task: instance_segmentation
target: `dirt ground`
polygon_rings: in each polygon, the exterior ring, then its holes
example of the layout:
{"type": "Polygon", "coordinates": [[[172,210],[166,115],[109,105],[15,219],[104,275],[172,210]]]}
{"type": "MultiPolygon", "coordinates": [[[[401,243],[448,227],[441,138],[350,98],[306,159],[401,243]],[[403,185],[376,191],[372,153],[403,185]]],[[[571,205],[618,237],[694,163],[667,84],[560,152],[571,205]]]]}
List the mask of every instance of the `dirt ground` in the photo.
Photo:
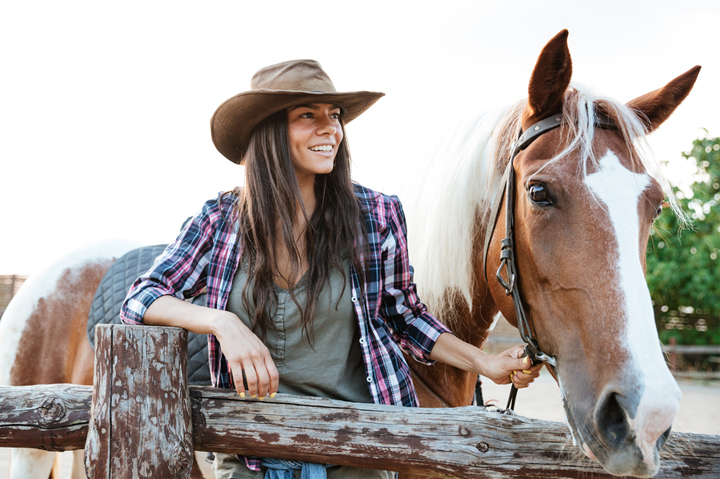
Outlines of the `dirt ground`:
{"type": "MultiPolygon", "coordinates": [[[[680,411],[673,425],[674,431],[720,435],[720,408],[716,407],[720,404],[720,382],[678,381],[683,394],[680,406],[680,411]]],[[[539,379],[529,388],[519,392],[516,404],[516,412],[521,415],[551,421],[565,422],[560,393],[554,379],[544,370],[539,379]]],[[[483,384],[484,397],[486,401],[493,400],[499,407],[505,407],[510,386],[500,386],[487,382],[483,384]]],[[[63,453],[60,457],[61,479],[68,479],[72,458],[72,453],[63,453]]],[[[0,478],[5,479],[9,465],[9,449],[0,448],[0,478]]],[[[199,463],[208,479],[212,476],[202,454],[199,463]]]]}

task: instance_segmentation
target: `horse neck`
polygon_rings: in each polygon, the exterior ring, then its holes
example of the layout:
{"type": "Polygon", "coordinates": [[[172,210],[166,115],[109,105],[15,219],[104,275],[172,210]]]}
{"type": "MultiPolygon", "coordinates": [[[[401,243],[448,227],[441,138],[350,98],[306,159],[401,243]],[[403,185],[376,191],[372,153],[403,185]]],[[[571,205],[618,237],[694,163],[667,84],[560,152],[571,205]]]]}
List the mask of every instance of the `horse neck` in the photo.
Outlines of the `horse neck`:
{"type": "MultiPolygon", "coordinates": [[[[450,301],[451,306],[438,318],[450,326],[456,337],[481,349],[486,341],[498,309],[489,293],[489,289],[485,280],[482,265],[482,246],[474,248],[473,273],[476,278],[472,296],[472,308],[468,307],[466,299],[457,294],[450,301]]],[[[473,374],[439,362],[429,367],[415,361],[410,361],[409,366],[424,384],[419,385],[418,390],[428,387],[448,405],[452,407],[467,406],[472,403],[477,377],[473,374]]],[[[426,407],[442,407],[439,402],[420,394],[421,406],[426,407]]],[[[482,245],[482,240],[476,243],[482,245]]]]}

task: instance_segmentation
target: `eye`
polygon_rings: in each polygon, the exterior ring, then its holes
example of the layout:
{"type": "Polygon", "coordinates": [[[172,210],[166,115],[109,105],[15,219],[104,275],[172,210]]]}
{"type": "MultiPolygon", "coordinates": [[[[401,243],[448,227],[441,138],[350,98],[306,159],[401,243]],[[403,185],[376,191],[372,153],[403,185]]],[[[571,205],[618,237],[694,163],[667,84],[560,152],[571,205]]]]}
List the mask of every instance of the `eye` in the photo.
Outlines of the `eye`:
{"type": "Polygon", "coordinates": [[[657,220],[660,216],[662,213],[664,207],[669,206],[669,203],[668,203],[664,201],[657,207],[655,214],[653,218],[653,221],[657,220]]]}
{"type": "Polygon", "coordinates": [[[528,194],[531,201],[539,206],[549,206],[553,204],[549,191],[546,185],[541,183],[530,185],[528,190],[528,194]]]}

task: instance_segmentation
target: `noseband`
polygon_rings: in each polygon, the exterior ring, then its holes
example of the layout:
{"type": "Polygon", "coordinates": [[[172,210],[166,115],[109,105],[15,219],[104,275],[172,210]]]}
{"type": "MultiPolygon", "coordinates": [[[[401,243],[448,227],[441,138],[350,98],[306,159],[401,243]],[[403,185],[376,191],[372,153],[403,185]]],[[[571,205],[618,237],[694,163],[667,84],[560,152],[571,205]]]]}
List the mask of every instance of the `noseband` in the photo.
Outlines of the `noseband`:
{"type": "MultiPolygon", "coordinates": [[[[501,240],[501,263],[496,273],[497,280],[505,290],[506,294],[512,296],[518,328],[521,338],[526,343],[525,354],[531,359],[533,366],[542,361],[548,364],[556,371],[557,365],[556,359],[542,351],[533,335],[531,324],[526,314],[518,285],[518,276],[514,246],[514,191],[515,187],[514,176],[514,160],[517,155],[543,134],[561,126],[562,122],[562,115],[555,115],[540,121],[521,133],[518,139],[513,143],[511,156],[502,179],[503,186],[495,195],[484,241],[483,260],[484,275],[487,283],[487,261],[490,242],[496,225],[504,194],[506,206],[505,223],[506,221],[505,238],[501,240]],[[505,276],[502,275],[505,268],[505,276]]],[[[605,114],[596,111],[594,126],[603,129],[617,129],[615,122],[605,114]]],[[[513,384],[506,409],[514,409],[517,390],[513,384]]]]}

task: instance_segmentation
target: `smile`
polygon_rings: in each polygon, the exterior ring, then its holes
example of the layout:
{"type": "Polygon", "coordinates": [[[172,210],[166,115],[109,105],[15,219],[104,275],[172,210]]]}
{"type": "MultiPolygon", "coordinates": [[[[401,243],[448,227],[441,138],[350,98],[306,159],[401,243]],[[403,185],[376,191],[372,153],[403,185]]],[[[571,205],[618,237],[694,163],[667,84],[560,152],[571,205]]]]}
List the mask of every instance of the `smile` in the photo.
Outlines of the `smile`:
{"type": "Polygon", "coordinates": [[[321,145],[319,146],[315,146],[308,148],[312,151],[317,151],[330,152],[334,149],[332,145],[321,145]]]}

